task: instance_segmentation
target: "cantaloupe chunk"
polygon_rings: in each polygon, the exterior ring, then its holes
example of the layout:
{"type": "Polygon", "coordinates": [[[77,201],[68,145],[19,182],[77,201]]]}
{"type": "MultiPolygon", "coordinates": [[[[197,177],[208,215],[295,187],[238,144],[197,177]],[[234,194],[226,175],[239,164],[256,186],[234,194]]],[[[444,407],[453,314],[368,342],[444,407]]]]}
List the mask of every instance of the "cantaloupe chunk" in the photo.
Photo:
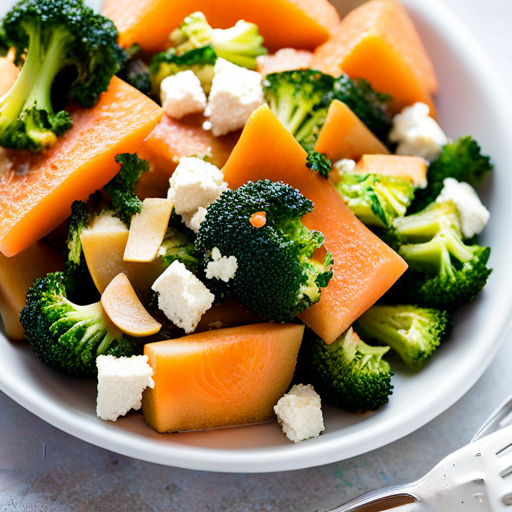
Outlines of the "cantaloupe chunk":
{"type": "Polygon", "coordinates": [[[0,98],[6,94],[10,90],[14,84],[19,74],[19,69],[9,60],[5,58],[0,58],[0,98]]]}
{"type": "Polygon", "coordinates": [[[181,157],[195,156],[200,158],[207,157],[208,161],[220,168],[225,164],[240,135],[240,130],[221,137],[214,137],[210,130],[203,130],[202,126],[206,118],[201,115],[192,115],[176,120],[164,115],[161,121],[142,145],[137,152],[141,158],[150,161],[150,171],[142,175],[137,187],[137,192],[140,197],[166,197],[169,186],[169,179],[177,166],[181,157]]]}
{"type": "Polygon", "coordinates": [[[141,212],[132,216],[127,244],[124,255],[124,261],[139,262],[151,262],[156,258],[166,232],[173,207],[173,202],[167,199],[155,198],[148,198],[143,201],[141,212]]]}
{"type": "Polygon", "coordinates": [[[154,371],[154,388],[144,390],[142,408],[146,422],[158,432],[182,431],[214,428],[262,422],[274,418],[273,407],[285,392],[290,384],[303,334],[304,326],[293,324],[255,324],[257,325],[230,328],[190,335],[182,338],[146,344],[144,350],[154,371]]]}
{"type": "Polygon", "coordinates": [[[332,184],[318,173],[309,169],[305,165],[307,154],[267,107],[263,106],[254,112],[246,125],[239,142],[224,168],[224,178],[231,188],[236,188],[250,180],[254,181],[265,179],[284,182],[299,189],[303,195],[314,202],[314,211],[303,217],[303,223],[309,228],[321,231],[325,236],[325,245],[334,258],[333,276],[327,288],[323,289],[320,301],[301,314],[300,318],[328,343],[332,343],[357,318],[388,290],[406,269],[407,265],[399,256],[361,223],[344,203],[341,196],[332,184]]]}
{"type": "Polygon", "coordinates": [[[380,174],[411,181],[415,187],[421,187],[426,185],[428,164],[423,158],[411,156],[389,155],[363,155],[357,164],[355,170],[358,173],[380,174]]]}
{"type": "Polygon", "coordinates": [[[398,0],[372,0],[355,9],[345,17],[341,23],[333,32],[331,39],[316,49],[312,62],[312,67],[335,76],[340,75],[342,71],[354,78],[366,78],[377,91],[388,93],[392,95],[391,109],[393,113],[400,111],[403,107],[420,101],[429,105],[433,118],[435,114],[434,105],[431,95],[437,93],[437,81],[433,65],[407,12],[398,0]]]}
{"type": "Polygon", "coordinates": [[[213,28],[227,28],[233,26],[240,19],[257,24],[264,39],[264,45],[272,51],[287,47],[313,49],[327,40],[330,32],[340,21],[337,11],[327,0],[253,0],[247,1],[229,0],[105,0],[102,13],[113,20],[120,33],[119,39],[121,46],[126,47],[138,42],[144,51],[151,53],[162,51],[168,46],[169,33],[178,26],[186,16],[196,11],[203,12],[213,28]]]}
{"type": "Polygon", "coordinates": [[[358,160],[365,154],[389,154],[388,150],[380,141],[353,112],[346,104],[335,99],[329,107],[325,122],[319,134],[315,149],[317,151],[324,154],[334,162],[341,159],[347,159],[358,160]]]}
{"type": "Polygon", "coordinates": [[[102,95],[97,105],[91,109],[73,108],[74,127],[62,136],[51,150],[43,155],[31,156],[16,155],[13,168],[4,173],[0,173],[0,252],[8,256],[15,255],[47,234],[69,216],[71,204],[76,200],[83,200],[96,190],[102,188],[118,172],[119,166],[113,158],[119,153],[134,152],[157,124],[162,114],[161,108],[143,94],[114,76],[107,92],[102,95]]]}
{"type": "Polygon", "coordinates": [[[313,53],[305,50],[298,50],[291,48],[285,48],[278,50],[275,54],[269,55],[262,55],[257,58],[257,71],[264,75],[291,70],[306,69],[310,67],[310,64],[313,57],[313,53]]]}
{"type": "Polygon", "coordinates": [[[152,294],[151,287],[155,281],[166,268],[160,258],[148,263],[134,262],[124,262],[124,255],[129,234],[129,230],[121,220],[108,214],[103,214],[95,219],[90,227],[82,232],[81,237],[82,247],[89,271],[99,292],[103,293],[112,280],[120,273],[125,273],[143,304],[150,300],[152,294]]]}
{"type": "Polygon", "coordinates": [[[47,273],[62,270],[64,266],[62,256],[47,245],[42,242],[38,242],[15,256],[8,258],[0,253],[0,315],[3,321],[7,337],[14,340],[20,340],[24,338],[24,331],[19,321],[20,310],[25,306],[28,289],[33,285],[36,279],[45,276],[47,273]]]}
{"type": "Polygon", "coordinates": [[[101,297],[101,303],[105,312],[114,325],[129,336],[140,337],[150,336],[159,332],[162,326],[150,315],[141,303],[129,281],[125,274],[121,273],[112,280],[107,287],[101,297]]]}

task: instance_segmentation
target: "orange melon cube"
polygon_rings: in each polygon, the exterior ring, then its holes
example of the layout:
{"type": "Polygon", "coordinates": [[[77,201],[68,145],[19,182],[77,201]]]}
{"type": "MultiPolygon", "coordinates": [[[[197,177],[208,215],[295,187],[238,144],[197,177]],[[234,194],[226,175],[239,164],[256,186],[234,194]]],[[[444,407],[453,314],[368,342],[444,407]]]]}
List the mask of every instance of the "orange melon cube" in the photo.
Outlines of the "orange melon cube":
{"type": "Polygon", "coordinates": [[[437,92],[437,80],[432,63],[406,10],[397,0],[372,0],[355,9],[345,17],[339,26],[333,31],[331,39],[316,49],[312,62],[312,68],[337,76],[343,71],[353,78],[364,78],[370,81],[375,90],[393,95],[393,99],[390,106],[394,114],[404,107],[419,101],[428,104],[434,118],[435,108],[431,95],[437,92]]]}
{"type": "Polygon", "coordinates": [[[298,50],[291,48],[284,48],[279,50],[275,54],[269,55],[264,55],[257,57],[257,71],[261,73],[264,76],[271,73],[276,73],[285,71],[309,68],[313,56],[312,52],[304,50],[298,50]]]}
{"type": "Polygon", "coordinates": [[[266,323],[218,330],[195,334],[176,339],[146,344],[143,350],[154,373],[154,388],[144,390],[142,406],[144,417],[147,423],[158,432],[187,431],[257,423],[275,418],[273,407],[290,386],[305,326],[293,324],[270,324],[266,323]]]}

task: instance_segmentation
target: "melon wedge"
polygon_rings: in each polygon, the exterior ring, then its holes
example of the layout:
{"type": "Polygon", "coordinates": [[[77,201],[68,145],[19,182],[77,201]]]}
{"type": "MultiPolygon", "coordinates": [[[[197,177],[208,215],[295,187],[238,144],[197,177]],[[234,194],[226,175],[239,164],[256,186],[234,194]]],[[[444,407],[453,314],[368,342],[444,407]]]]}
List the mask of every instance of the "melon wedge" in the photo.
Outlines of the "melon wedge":
{"type": "Polygon", "coordinates": [[[257,71],[264,76],[271,73],[276,73],[291,70],[304,69],[309,68],[313,57],[313,53],[306,50],[298,50],[291,48],[284,48],[271,55],[265,55],[257,57],[257,71]]]}
{"type": "Polygon", "coordinates": [[[241,425],[266,421],[274,418],[273,407],[289,387],[294,371],[299,348],[302,340],[304,326],[293,324],[257,324],[195,334],[177,339],[145,344],[144,351],[153,370],[154,388],[144,390],[142,407],[145,421],[158,432],[187,431],[241,425]]]}
{"type": "Polygon", "coordinates": [[[406,262],[361,223],[344,203],[339,193],[330,182],[305,166],[307,154],[267,107],[263,106],[254,112],[246,125],[239,142],[224,168],[224,178],[231,188],[237,188],[248,181],[267,179],[284,182],[300,190],[303,195],[312,200],[315,206],[314,211],[304,217],[303,222],[308,228],[319,230],[325,235],[325,245],[334,258],[334,274],[327,288],[323,289],[320,301],[307,310],[300,314],[300,318],[326,342],[331,343],[344,331],[367,309],[386,292],[407,268],[406,262]]]}
{"type": "Polygon", "coordinates": [[[19,69],[9,60],[5,58],[0,58],[0,98],[6,94],[10,90],[14,84],[19,74],[19,69]]]}
{"type": "Polygon", "coordinates": [[[358,160],[365,154],[389,154],[388,150],[380,141],[353,112],[346,104],[334,99],[329,107],[325,122],[319,133],[318,139],[314,149],[320,153],[325,154],[334,162],[341,159],[347,159],[358,160]]]}
{"type": "Polygon", "coordinates": [[[258,25],[259,31],[264,38],[264,45],[271,51],[289,47],[313,50],[317,46],[327,40],[330,32],[340,21],[338,13],[328,0],[164,0],[105,0],[102,13],[113,20],[119,31],[119,39],[121,46],[126,47],[138,42],[144,51],[151,53],[162,51],[168,46],[169,35],[173,29],[177,28],[186,16],[196,11],[202,11],[213,28],[229,28],[241,19],[258,25]]]}
{"type": "Polygon", "coordinates": [[[398,0],[372,0],[355,9],[347,15],[333,32],[330,40],[317,48],[311,64],[312,68],[337,76],[343,71],[353,78],[364,78],[370,81],[375,89],[392,95],[391,109],[393,113],[399,112],[403,107],[420,101],[429,105],[433,118],[435,114],[435,107],[431,95],[437,93],[437,81],[433,65],[407,12],[398,0]]]}
{"type": "Polygon", "coordinates": [[[0,315],[3,321],[7,337],[14,340],[22,340],[24,336],[24,331],[19,321],[20,310],[25,306],[27,292],[34,283],[36,279],[44,276],[48,273],[64,269],[62,256],[43,242],[38,242],[10,259],[0,253],[0,315]]]}
{"type": "Polygon", "coordinates": [[[162,110],[157,104],[129,85],[114,77],[107,92],[102,95],[97,105],[91,109],[73,109],[74,127],[60,138],[55,146],[47,153],[35,156],[10,152],[14,156],[13,167],[8,172],[0,173],[0,251],[7,256],[13,256],[43,237],[65,220],[70,214],[71,203],[76,200],[85,200],[94,191],[103,187],[120,169],[114,158],[118,153],[135,152],[161,118],[162,110]]]}
{"type": "Polygon", "coordinates": [[[122,331],[132,337],[143,337],[150,336],[159,332],[162,326],[150,315],[141,303],[129,281],[125,274],[121,273],[112,280],[105,290],[101,297],[101,303],[105,312],[114,325],[115,325],[122,331]]]}
{"type": "Polygon", "coordinates": [[[201,127],[206,119],[203,115],[190,115],[176,121],[165,114],[161,121],[155,128],[137,152],[139,157],[150,162],[150,171],[142,175],[137,187],[137,194],[143,198],[151,197],[166,198],[169,185],[169,180],[178,164],[181,157],[195,156],[199,158],[207,157],[208,161],[219,168],[223,167],[228,158],[240,135],[240,131],[233,132],[221,137],[214,137],[210,131],[205,130],[201,127]]]}

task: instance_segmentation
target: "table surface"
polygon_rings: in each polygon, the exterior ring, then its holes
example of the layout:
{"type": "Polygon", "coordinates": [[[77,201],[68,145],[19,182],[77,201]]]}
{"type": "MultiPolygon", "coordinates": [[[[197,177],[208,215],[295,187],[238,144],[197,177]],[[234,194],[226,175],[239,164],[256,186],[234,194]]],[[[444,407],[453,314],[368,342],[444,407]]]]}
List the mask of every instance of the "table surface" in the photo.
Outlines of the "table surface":
{"type": "MultiPolygon", "coordinates": [[[[266,474],[219,474],[164,467],[118,455],[78,440],[49,425],[27,411],[0,392],[0,511],[31,510],[62,512],[77,512],[99,510],[103,512],[141,511],[234,512],[253,511],[305,512],[328,509],[373,488],[404,483],[420,477],[445,456],[468,442],[484,420],[511,392],[512,332],[505,341],[495,360],[474,387],[458,402],[443,414],[414,433],[392,444],[364,455],[337,463],[300,471],[266,474]]],[[[444,0],[481,43],[512,91],[512,0],[444,0]]]]}

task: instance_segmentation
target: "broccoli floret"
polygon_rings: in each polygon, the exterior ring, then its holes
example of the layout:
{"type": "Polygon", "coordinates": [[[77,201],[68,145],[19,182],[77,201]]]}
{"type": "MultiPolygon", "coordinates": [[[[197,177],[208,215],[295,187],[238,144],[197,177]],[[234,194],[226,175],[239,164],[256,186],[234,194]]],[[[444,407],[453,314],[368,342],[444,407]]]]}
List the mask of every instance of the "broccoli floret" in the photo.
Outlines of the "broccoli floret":
{"type": "Polygon", "coordinates": [[[353,79],[343,73],[341,76],[335,79],[332,91],[328,92],[323,99],[323,105],[328,107],[333,100],[336,99],[346,104],[373,133],[385,144],[389,144],[388,137],[389,132],[392,126],[392,118],[388,112],[388,104],[391,99],[390,95],[375,91],[367,80],[361,79],[353,79]]]}
{"type": "Polygon", "coordinates": [[[141,59],[141,49],[138,44],[134,44],[125,50],[125,59],[121,69],[116,75],[137,89],[144,94],[149,95],[152,87],[150,70],[148,65],[141,59]]]}
{"type": "Polygon", "coordinates": [[[390,347],[372,347],[363,342],[351,328],[329,345],[309,330],[303,341],[298,357],[297,378],[312,384],[321,397],[323,401],[350,412],[358,413],[377,409],[387,403],[392,391],[390,365],[382,359],[390,347]]]}
{"type": "Polygon", "coordinates": [[[84,306],[77,305],[68,300],[65,284],[66,280],[63,272],[55,272],[37,280],[27,293],[27,302],[20,315],[20,321],[25,331],[26,337],[39,358],[55,370],[76,377],[93,377],[96,372],[96,359],[98,355],[130,356],[139,352],[135,343],[124,335],[109,319],[105,313],[100,302],[84,306]]]}
{"type": "Polygon", "coordinates": [[[491,171],[494,167],[490,157],[486,156],[481,153],[481,149],[477,142],[469,136],[466,136],[453,143],[443,146],[440,156],[434,161],[430,165],[427,172],[427,180],[428,184],[425,189],[418,189],[416,195],[415,200],[411,206],[410,212],[416,212],[421,210],[436,199],[444,186],[443,181],[447,178],[451,177],[460,182],[467,182],[473,185],[478,184],[483,178],[487,172],[491,171]]]}
{"type": "Polygon", "coordinates": [[[414,187],[410,181],[378,174],[368,174],[344,173],[336,186],[346,203],[356,216],[366,225],[384,228],[390,228],[394,220],[404,215],[414,196],[414,187]]]}
{"type": "Polygon", "coordinates": [[[334,80],[332,76],[310,69],[267,74],[263,83],[265,98],[271,110],[286,128],[307,151],[314,149],[318,135],[326,119],[328,104],[323,105],[322,98],[332,90],[334,80]]]}
{"type": "Polygon", "coordinates": [[[110,196],[112,203],[112,207],[116,215],[129,227],[131,220],[131,216],[141,211],[142,206],[142,202],[135,192],[135,188],[142,174],[149,171],[149,162],[141,159],[135,154],[130,154],[126,153],[117,155],[115,159],[117,163],[122,165],[117,175],[104,187],[110,196]]]}
{"type": "Polygon", "coordinates": [[[155,55],[151,62],[150,67],[152,86],[152,93],[154,97],[158,98],[160,93],[161,82],[167,77],[186,70],[192,70],[199,79],[203,88],[206,93],[210,91],[214,74],[214,68],[217,58],[216,54],[210,45],[194,49],[182,55],[178,55],[175,49],[171,48],[164,52],[155,55]]]}
{"type": "Polygon", "coordinates": [[[184,264],[187,269],[194,274],[198,273],[201,263],[202,258],[195,248],[193,232],[180,226],[174,226],[170,225],[167,230],[161,245],[160,255],[166,267],[170,266],[176,260],[184,264]]]}
{"type": "Polygon", "coordinates": [[[390,346],[412,370],[420,370],[429,360],[437,348],[450,332],[452,325],[452,318],[447,312],[429,308],[423,308],[413,305],[375,305],[368,310],[356,321],[355,328],[357,333],[365,339],[375,341],[382,345],[390,346]]]}
{"type": "Polygon", "coordinates": [[[236,190],[226,190],[207,210],[206,218],[201,224],[196,241],[196,249],[204,255],[204,267],[210,262],[213,248],[218,248],[223,256],[236,256],[238,267],[235,276],[225,284],[228,294],[248,310],[253,316],[280,322],[290,321],[293,317],[319,300],[321,288],[326,287],[332,275],[332,259],[329,252],[321,262],[314,259],[312,254],[324,243],[324,236],[318,231],[311,231],[301,223],[302,217],[313,210],[313,203],[307,199],[297,190],[281,182],[261,181],[249,182],[236,190]],[[251,222],[252,215],[265,213],[265,224],[261,227],[254,227],[251,222]]]}
{"type": "Polygon", "coordinates": [[[217,56],[240,66],[255,70],[257,66],[256,57],[267,54],[267,50],[262,46],[263,38],[259,33],[257,25],[241,20],[237,22],[235,26],[227,29],[213,29],[208,23],[203,13],[197,12],[187,17],[182,23],[171,35],[171,40],[175,46],[178,55],[182,55],[194,49],[210,45],[217,56]]]}
{"type": "Polygon", "coordinates": [[[100,15],[96,15],[90,8],[84,6],[82,0],[21,0],[4,18],[2,26],[8,44],[16,49],[17,63],[23,63],[20,74],[12,89],[0,100],[0,146],[13,149],[26,149],[36,152],[51,147],[61,135],[72,127],[72,118],[66,110],[55,113],[51,99],[52,87],[59,81],[59,94],[89,109],[97,102],[101,93],[107,90],[111,77],[117,73],[124,54],[117,44],[117,31],[112,21],[100,15]],[[69,73],[61,73],[71,67],[75,70],[73,78],[69,81],[69,73]],[[66,85],[62,84],[62,76],[66,77],[66,85]]]}
{"type": "Polygon", "coordinates": [[[327,179],[332,169],[332,163],[330,159],[329,160],[325,154],[318,153],[316,150],[310,150],[308,154],[306,161],[306,166],[312,170],[316,171],[322,176],[327,179]]]}

